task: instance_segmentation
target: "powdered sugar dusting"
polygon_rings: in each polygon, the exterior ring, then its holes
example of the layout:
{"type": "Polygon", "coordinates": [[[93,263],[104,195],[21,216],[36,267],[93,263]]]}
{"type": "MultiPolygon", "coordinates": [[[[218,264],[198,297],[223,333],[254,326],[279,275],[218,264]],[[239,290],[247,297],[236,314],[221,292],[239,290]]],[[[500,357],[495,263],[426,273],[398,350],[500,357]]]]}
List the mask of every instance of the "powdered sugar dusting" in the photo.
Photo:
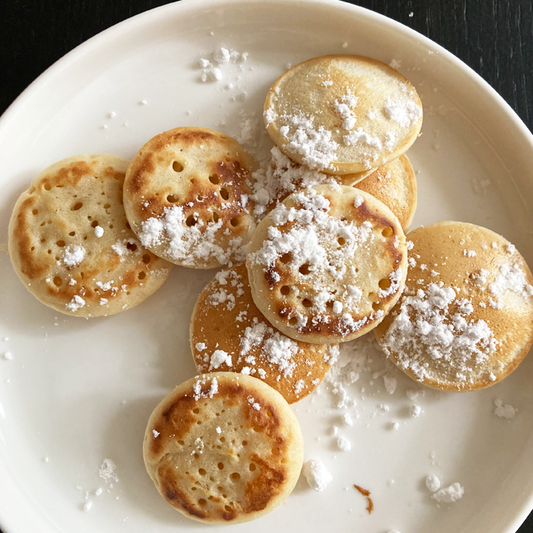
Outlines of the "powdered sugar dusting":
{"type": "Polygon", "coordinates": [[[439,380],[441,376],[434,372],[427,360],[428,357],[445,369],[446,379],[462,382],[470,380],[478,367],[496,350],[498,343],[485,320],[467,320],[468,316],[471,312],[471,306],[460,305],[455,313],[450,312],[450,306],[456,302],[456,291],[451,287],[446,287],[441,283],[431,283],[424,289],[420,289],[402,298],[400,310],[395,317],[382,341],[382,346],[386,354],[394,352],[397,356],[399,366],[411,370],[421,382],[426,378],[439,380]]]}
{"type": "Polygon", "coordinates": [[[139,237],[143,246],[150,248],[154,246],[164,245],[166,253],[174,260],[185,266],[193,266],[199,261],[208,261],[214,258],[220,264],[228,264],[232,259],[243,260],[246,252],[246,248],[240,236],[230,240],[227,248],[217,244],[218,235],[222,233],[221,229],[223,225],[222,218],[218,222],[210,221],[205,224],[199,217],[192,226],[187,225],[185,215],[181,206],[172,206],[165,209],[162,217],[158,218],[153,217],[149,218],[142,223],[142,227],[139,237]]]}

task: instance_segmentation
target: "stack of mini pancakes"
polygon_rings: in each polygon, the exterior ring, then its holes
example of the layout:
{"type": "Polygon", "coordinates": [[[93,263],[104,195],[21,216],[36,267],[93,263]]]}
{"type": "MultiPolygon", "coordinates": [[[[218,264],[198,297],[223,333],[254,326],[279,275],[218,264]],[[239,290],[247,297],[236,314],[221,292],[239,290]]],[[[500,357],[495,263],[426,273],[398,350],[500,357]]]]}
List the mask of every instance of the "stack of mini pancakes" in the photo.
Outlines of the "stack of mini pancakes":
{"type": "Polygon", "coordinates": [[[145,434],[144,453],[146,468],[163,498],[186,516],[206,522],[233,523],[254,519],[272,510],[292,491],[304,460],[301,430],[289,406],[312,392],[320,383],[338,355],[338,345],[373,330],[385,354],[408,375],[427,386],[450,391],[474,390],[497,383],[518,366],[533,342],[533,275],[512,244],[490,230],[460,222],[443,222],[407,233],[416,208],[416,180],[406,153],[422,129],[422,105],[414,88],[401,74],[381,62],[358,56],[337,55],[311,59],[290,69],[275,82],[267,95],[264,111],[266,129],[275,143],[269,165],[262,169],[237,141],[221,133],[198,127],[181,127],[156,135],[141,148],[131,163],[109,155],[74,157],[54,164],[37,177],[15,206],[9,229],[9,248],[14,267],[27,288],[44,303],[64,313],[86,317],[108,315],[136,305],[162,285],[173,264],[197,269],[221,268],[199,296],[190,324],[191,351],[200,375],[180,385],[153,411],[145,434]]]}

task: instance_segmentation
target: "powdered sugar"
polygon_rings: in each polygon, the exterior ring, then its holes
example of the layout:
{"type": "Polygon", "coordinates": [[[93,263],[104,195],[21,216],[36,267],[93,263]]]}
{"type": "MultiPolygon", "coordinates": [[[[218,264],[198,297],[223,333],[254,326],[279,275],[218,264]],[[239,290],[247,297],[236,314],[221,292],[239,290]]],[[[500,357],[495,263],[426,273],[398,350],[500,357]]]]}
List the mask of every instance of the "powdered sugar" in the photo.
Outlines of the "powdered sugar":
{"type": "Polygon", "coordinates": [[[450,306],[457,300],[454,288],[445,286],[441,283],[431,283],[424,289],[419,289],[414,293],[403,296],[399,313],[394,318],[383,340],[382,346],[387,354],[392,351],[397,355],[399,367],[410,369],[421,381],[427,378],[440,379],[439,372],[434,372],[427,358],[434,361],[436,365],[444,364],[446,368],[446,378],[466,382],[483,361],[487,360],[489,355],[495,351],[498,343],[485,320],[466,320],[472,306],[460,306],[454,314],[449,313],[450,306]]]}
{"type": "Polygon", "coordinates": [[[317,492],[324,490],[333,479],[330,473],[322,462],[317,459],[310,459],[304,463],[302,472],[310,487],[317,492]]]}
{"type": "Polygon", "coordinates": [[[463,497],[464,493],[464,488],[457,482],[456,482],[445,488],[442,488],[433,493],[431,497],[433,499],[440,503],[452,503],[457,501],[463,497]]]}
{"type": "Polygon", "coordinates": [[[322,184],[331,184],[336,183],[334,178],[321,172],[307,169],[306,167],[295,164],[276,147],[273,147],[271,151],[271,161],[269,165],[256,171],[253,175],[253,192],[251,199],[255,202],[254,215],[261,217],[266,211],[268,206],[273,203],[281,201],[289,194],[299,189],[306,189],[312,186],[322,184]]]}
{"type": "Polygon", "coordinates": [[[85,249],[83,247],[76,245],[65,247],[65,249],[61,261],[66,267],[71,268],[77,266],[82,262],[85,257],[86,253],[85,249]]]}
{"type": "Polygon", "coordinates": [[[346,94],[342,96],[337,100],[333,104],[334,108],[341,118],[343,118],[343,128],[349,130],[350,130],[354,127],[356,122],[356,117],[353,108],[357,105],[358,97],[354,96],[349,89],[348,89],[346,94]]]}
{"type": "Polygon", "coordinates": [[[85,306],[85,302],[80,296],[76,295],[74,295],[72,299],[66,306],[67,309],[72,312],[75,312],[85,306]]]}
{"type": "Polygon", "coordinates": [[[144,221],[139,236],[142,244],[147,247],[164,246],[165,253],[174,260],[185,266],[194,266],[200,261],[208,261],[214,259],[220,264],[227,264],[233,259],[242,260],[246,252],[241,236],[229,240],[227,247],[217,244],[217,239],[222,237],[221,229],[223,225],[222,218],[218,222],[210,221],[206,224],[199,218],[195,219],[194,225],[189,226],[182,206],[177,206],[165,208],[162,217],[151,217],[144,221]]]}
{"type": "Polygon", "coordinates": [[[388,98],[385,103],[383,110],[384,114],[388,119],[398,123],[401,127],[410,127],[420,120],[422,116],[422,108],[413,101],[412,98],[399,99],[395,99],[388,98]]]}
{"type": "Polygon", "coordinates": [[[222,350],[215,350],[213,354],[212,354],[210,358],[210,362],[209,371],[215,370],[219,368],[223,363],[229,367],[233,366],[232,365],[232,360],[231,356],[222,350]]]}
{"type": "Polygon", "coordinates": [[[280,128],[280,134],[288,141],[286,148],[289,152],[301,155],[304,163],[312,170],[319,170],[331,168],[331,164],[336,158],[336,151],[339,145],[333,140],[331,131],[327,130],[321,125],[315,128],[314,121],[315,116],[307,117],[303,113],[292,115],[284,115],[278,118],[272,111],[266,110],[266,118],[269,123],[280,118],[286,124],[280,128]]]}
{"type": "Polygon", "coordinates": [[[110,458],[105,458],[102,463],[99,469],[99,475],[106,483],[117,482],[119,481],[118,475],[116,473],[116,465],[113,460],[109,459],[110,458]]]}
{"type": "Polygon", "coordinates": [[[517,410],[512,406],[508,404],[504,405],[502,399],[498,398],[494,400],[494,405],[496,406],[494,410],[494,414],[499,417],[508,419],[509,420],[514,418],[516,414],[517,410]]]}
{"type": "Polygon", "coordinates": [[[214,395],[218,393],[218,383],[216,377],[210,378],[198,378],[195,382],[193,386],[193,397],[196,401],[202,398],[213,398],[214,395]]]}

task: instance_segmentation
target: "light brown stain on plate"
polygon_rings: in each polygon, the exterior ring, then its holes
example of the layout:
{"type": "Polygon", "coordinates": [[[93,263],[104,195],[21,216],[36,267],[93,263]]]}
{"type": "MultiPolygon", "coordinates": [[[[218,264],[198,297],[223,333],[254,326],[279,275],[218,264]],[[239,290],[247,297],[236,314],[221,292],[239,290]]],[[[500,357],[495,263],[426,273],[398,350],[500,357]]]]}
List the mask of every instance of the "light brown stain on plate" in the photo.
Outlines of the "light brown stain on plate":
{"type": "Polygon", "coordinates": [[[361,494],[367,498],[368,504],[366,508],[369,514],[371,514],[374,508],[373,500],[371,499],[370,495],[371,495],[370,491],[367,490],[355,484],[354,483],[354,488],[358,490],[361,494]]]}

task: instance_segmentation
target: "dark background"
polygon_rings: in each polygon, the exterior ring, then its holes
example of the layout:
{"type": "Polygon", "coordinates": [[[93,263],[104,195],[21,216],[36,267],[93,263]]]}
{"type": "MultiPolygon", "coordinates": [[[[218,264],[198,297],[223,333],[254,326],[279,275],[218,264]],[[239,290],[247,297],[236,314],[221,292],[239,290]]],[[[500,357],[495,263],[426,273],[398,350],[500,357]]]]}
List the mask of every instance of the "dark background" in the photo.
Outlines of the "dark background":
{"type": "MultiPolygon", "coordinates": [[[[533,0],[348,0],[353,4],[368,8],[398,21],[428,37],[452,52],[484,78],[507,101],[529,128],[533,132],[533,0]]],[[[0,115],[29,84],[64,54],[99,32],[129,17],[171,2],[163,0],[0,0],[0,115]]],[[[533,533],[533,513],[520,529],[519,533],[533,533]]]]}

